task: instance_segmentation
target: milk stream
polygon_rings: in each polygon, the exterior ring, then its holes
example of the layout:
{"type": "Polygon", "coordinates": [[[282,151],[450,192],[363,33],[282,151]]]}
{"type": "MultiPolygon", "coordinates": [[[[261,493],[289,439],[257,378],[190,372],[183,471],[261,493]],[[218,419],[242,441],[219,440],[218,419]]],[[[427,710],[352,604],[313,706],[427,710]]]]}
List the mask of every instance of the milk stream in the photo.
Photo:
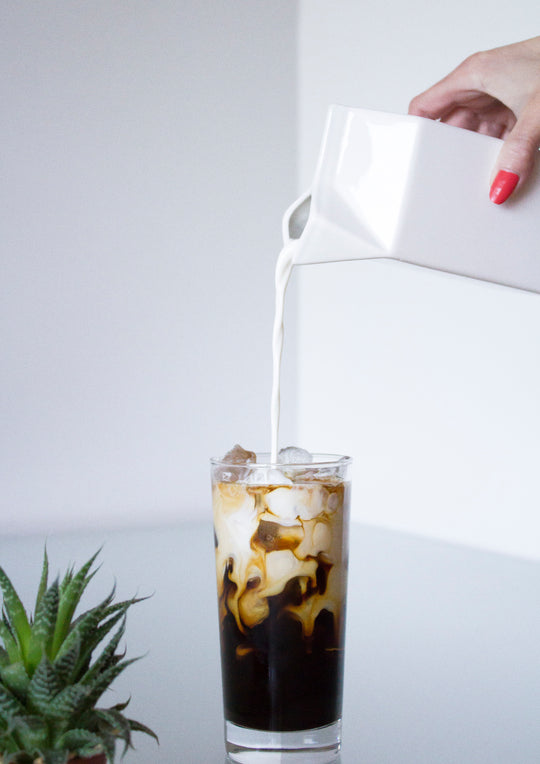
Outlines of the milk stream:
{"type": "Polygon", "coordinates": [[[280,407],[280,377],[284,330],[283,322],[285,294],[287,286],[294,263],[295,255],[297,248],[297,242],[291,242],[282,249],[277,260],[275,272],[275,308],[272,343],[273,361],[272,393],[271,402],[271,463],[277,463],[279,431],[280,407]]]}

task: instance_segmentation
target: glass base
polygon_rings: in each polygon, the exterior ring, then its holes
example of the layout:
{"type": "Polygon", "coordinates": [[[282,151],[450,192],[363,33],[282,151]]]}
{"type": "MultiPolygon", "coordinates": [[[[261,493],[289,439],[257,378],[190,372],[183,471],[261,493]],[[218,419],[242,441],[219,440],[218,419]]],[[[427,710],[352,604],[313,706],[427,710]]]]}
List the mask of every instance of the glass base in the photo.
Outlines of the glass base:
{"type": "Polygon", "coordinates": [[[227,721],[225,723],[225,736],[226,748],[230,761],[240,764],[297,764],[329,764],[338,760],[341,743],[341,719],[331,724],[323,727],[306,730],[281,732],[252,729],[239,726],[227,721]]]}

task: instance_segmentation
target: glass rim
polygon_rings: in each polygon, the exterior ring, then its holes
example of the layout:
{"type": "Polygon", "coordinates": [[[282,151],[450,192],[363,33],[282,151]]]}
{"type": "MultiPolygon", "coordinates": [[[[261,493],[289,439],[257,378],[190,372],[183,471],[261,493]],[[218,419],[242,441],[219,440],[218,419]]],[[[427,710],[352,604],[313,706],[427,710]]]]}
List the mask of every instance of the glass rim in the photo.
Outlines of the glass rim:
{"type": "Polygon", "coordinates": [[[257,462],[252,462],[242,463],[227,461],[223,458],[215,457],[210,458],[210,462],[212,466],[221,466],[237,468],[240,467],[247,469],[257,469],[261,468],[282,469],[285,467],[289,470],[292,469],[304,469],[325,468],[350,465],[353,461],[351,456],[315,452],[312,454],[313,460],[309,462],[292,463],[272,462],[270,458],[271,454],[268,452],[255,452],[257,457],[257,462]],[[269,457],[262,461],[258,461],[258,457],[269,457]]]}

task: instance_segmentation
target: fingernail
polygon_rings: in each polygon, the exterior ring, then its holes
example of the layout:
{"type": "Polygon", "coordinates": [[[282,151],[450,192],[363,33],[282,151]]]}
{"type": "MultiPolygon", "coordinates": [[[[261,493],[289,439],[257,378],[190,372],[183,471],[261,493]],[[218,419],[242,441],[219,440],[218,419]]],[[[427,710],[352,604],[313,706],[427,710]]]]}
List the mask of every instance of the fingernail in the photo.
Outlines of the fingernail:
{"type": "Polygon", "coordinates": [[[491,187],[489,196],[491,201],[496,204],[501,204],[505,202],[517,186],[519,179],[519,175],[515,173],[504,170],[499,170],[491,187]]]}

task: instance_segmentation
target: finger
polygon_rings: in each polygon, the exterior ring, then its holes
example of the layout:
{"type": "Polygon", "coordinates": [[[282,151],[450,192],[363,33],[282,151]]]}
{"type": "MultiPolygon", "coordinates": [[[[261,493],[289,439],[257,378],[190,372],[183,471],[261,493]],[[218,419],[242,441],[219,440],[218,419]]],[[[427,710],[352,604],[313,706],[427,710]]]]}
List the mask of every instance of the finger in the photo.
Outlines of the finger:
{"type": "Polygon", "coordinates": [[[516,118],[512,111],[499,101],[492,99],[491,104],[478,106],[476,102],[468,107],[460,107],[455,109],[443,119],[444,123],[463,128],[494,137],[504,138],[516,123],[516,118]]]}
{"type": "Polygon", "coordinates": [[[408,113],[412,115],[428,118],[435,120],[439,119],[443,119],[461,105],[466,98],[466,93],[460,90],[456,90],[445,85],[443,81],[428,90],[416,96],[409,104],[408,113]]]}
{"type": "Polygon", "coordinates": [[[477,131],[480,123],[480,117],[475,112],[463,107],[458,107],[449,112],[441,121],[447,124],[457,127],[473,131],[477,131]]]}
{"type": "Polygon", "coordinates": [[[523,185],[529,177],[536,161],[540,142],[540,94],[527,104],[515,125],[507,137],[499,154],[494,170],[490,193],[490,198],[494,203],[501,204],[508,199],[518,185],[523,185]]]}
{"type": "Polygon", "coordinates": [[[505,139],[514,127],[516,123],[516,117],[511,110],[499,102],[495,102],[491,108],[481,115],[481,119],[477,132],[501,139],[505,139]]]}
{"type": "Polygon", "coordinates": [[[506,126],[503,124],[486,120],[482,120],[477,128],[477,132],[481,134],[497,138],[502,138],[506,131],[506,126]]]}
{"type": "Polygon", "coordinates": [[[455,69],[434,85],[422,93],[413,98],[409,106],[409,114],[436,119],[440,119],[444,121],[447,116],[460,107],[466,106],[484,92],[475,62],[480,60],[479,54],[475,54],[464,61],[455,69]]]}

